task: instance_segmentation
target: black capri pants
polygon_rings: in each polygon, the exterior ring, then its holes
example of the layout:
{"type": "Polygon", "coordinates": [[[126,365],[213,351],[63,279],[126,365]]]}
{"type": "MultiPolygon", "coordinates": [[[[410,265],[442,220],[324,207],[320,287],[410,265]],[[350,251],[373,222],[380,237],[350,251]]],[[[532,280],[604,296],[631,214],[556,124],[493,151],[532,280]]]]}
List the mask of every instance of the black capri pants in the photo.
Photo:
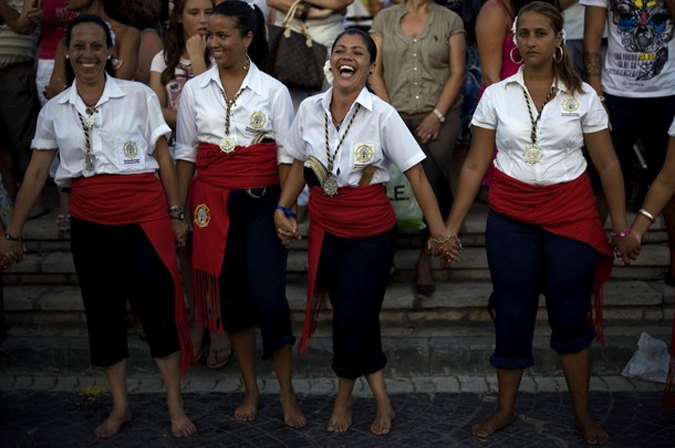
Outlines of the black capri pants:
{"type": "Polygon", "coordinates": [[[379,371],[385,367],[387,360],[382,349],[379,316],[388,282],[390,269],[394,258],[396,242],[396,225],[389,230],[376,236],[364,238],[341,238],[328,233],[324,235],[317,276],[329,294],[333,311],[333,357],[332,368],[340,378],[353,379],[379,371]]]}
{"type": "Polygon", "coordinates": [[[590,345],[595,337],[595,330],[588,318],[591,302],[593,279],[598,253],[588,244],[548,232],[536,225],[522,222],[500,214],[491,210],[488,215],[486,234],[486,248],[496,304],[496,344],[491,363],[495,368],[514,369],[527,368],[533,364],[532,345],[540,292],[544,292],[551,331],[550,347],[560,354],[578,353],[590,345]]]}
{"type": "Polygon", "coordinates": [[[295,344],[295,338],[292,333],[290,310],[286,297],[286,280],[287,252],[277,235],[273,217],[280,193],[279,185],[265,189],[253,189],[250,194],[245,190],[234,190],[229,193],[228,214],[230,221],[224,258],[219,281],[222,319],[225,331],[235,333],[245,330],[258,323],[261,330],[263,342],[263,359],[268,359],[275,352],[287,344],[295,344]]]}
{"type": "Polygon", "coordinates": [[[71,222],[71,247],[75,268],[79,281],[86,314],[92,364],[106,367],[128,358],[126,308],[127,298],[136,304],[145,331],[152,356],[156,358],[165,357],[181,350],[175,319],[175,302],[173,278],[139,224],[116,226],[104,225],[72,217],[71,222]]]}

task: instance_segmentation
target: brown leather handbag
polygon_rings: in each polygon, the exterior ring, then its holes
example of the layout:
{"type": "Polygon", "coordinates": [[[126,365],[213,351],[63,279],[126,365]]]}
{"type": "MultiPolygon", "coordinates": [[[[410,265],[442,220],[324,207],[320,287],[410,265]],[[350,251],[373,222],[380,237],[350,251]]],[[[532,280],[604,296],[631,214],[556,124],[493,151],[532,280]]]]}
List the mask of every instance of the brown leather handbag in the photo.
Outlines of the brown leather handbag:
{"type": "Polygon", "coordinates": [[[290,89],[297,89],[309,91],[320,91],[324,82],[323,66],[326,60],[327,48],[313,40],[304,21],[295,18],[296,11],[302,0],[296,0],[290,8],[281,26],[269,25],[269,45],[270,55],[268,65],[268,73],[283,83],[290,89]],[[300,23],[301,33],[293,31],[291,27],[294,20],[300,23]]]}

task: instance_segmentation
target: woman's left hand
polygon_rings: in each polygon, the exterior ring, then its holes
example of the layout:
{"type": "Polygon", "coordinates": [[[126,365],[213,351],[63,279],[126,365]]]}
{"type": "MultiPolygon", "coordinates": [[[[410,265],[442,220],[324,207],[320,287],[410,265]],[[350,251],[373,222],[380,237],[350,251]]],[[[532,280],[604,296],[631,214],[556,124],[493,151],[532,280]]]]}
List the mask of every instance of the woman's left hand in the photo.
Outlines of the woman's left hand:
{"type": "Polygon", "coordinates": [[[635,234],[631,232],[631,233],[622,238],[618,237],[614,237],[610,240],[610,244],[613,249],[616,256],[621,258],[624,264],[628,265],[633,261],[637,259],[640,253],[641,247],[641,243],[639,235],[635,234]]]}
{"type": "Polygon", "coordinates": [[[175,242],[178,247],[185,247],[186,243],[187,236],[188,230],[188,225],[186,221],[177,219],[171,219],[174,231],[175,242]]]}
{"type": "Polygon", "coordinates": [[[437,138],[440,130],[441,124],[438,118],[434,113],[431,113],[425,117],[415,130],[415,133],[419,140],[425,145],[437,138]]]}

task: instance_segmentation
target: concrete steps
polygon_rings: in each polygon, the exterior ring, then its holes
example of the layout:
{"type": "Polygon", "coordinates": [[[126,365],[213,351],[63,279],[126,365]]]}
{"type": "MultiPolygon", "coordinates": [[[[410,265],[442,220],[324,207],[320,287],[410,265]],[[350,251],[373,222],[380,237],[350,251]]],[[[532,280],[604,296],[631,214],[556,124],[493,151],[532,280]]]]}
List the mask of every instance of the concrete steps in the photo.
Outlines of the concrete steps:
{"type": "MultiPolygon", "coordinates": [[[[437,260],[433,260],[433,272],[438,287],[432,298],[420,296],[414,292],[415,265],[419,251],[420,238],[417,231],[399,230],[396,271],[386,295],[381,315],[385,349],[389,359],[389,376],[437,376],[452,372],[469,374],[491,372],[488,360],[494,345],[493,326],[485,308],[491,289],[484,245],[487,206],[476,203],[460,235],[464,246],[461,263],[447,266],[437,260]]],[[[69,234],[57,231],[53,214],[27,223],[23,236],[28,250],[24,262],[3,273],[5,316],[10,326],[9,338],[0,345],[0,369],[44,369],[46,365],[55,370],[82,371],[90,368],[84,312],[69,247],[69,234]]],[[[606,346],[594,346],[597,372],[617,375],[635,350],[638,338],[643,329],[664,339],[668,337],[673,313],[673,289],[664,285],[663,276],[669,262],[666,235],[660,218],[645,239],[641,258],[632,266],[615,265],[611,280],[604,288],[606,346]]],[[[287,296],[291,307],[295,332],[299,336],[303,321],[306,297],[307,241],[305,237],[289,251],[287,296]]],[[[330,303],[321,316],[317,333],[310,346],[310,356],[296,360],[296,374],[308,377],[331,376],[330,303]]],[[[548,324],[543,297],[540,304],[535,342],[536,372],[559,373],[557,358],[548,346],[548,324]]],[[[137,369],[155,369],[145,344],[130,332],[131,366],[137,369]]],[[[236,375],[236,365],[225,368],[227,374],[236,375]]],[[[269,363],[261,363],[261,369],[271,372],[269,363]]],[[[308,224],[302,223],[301,232],[306,237],[308,224]]]]}

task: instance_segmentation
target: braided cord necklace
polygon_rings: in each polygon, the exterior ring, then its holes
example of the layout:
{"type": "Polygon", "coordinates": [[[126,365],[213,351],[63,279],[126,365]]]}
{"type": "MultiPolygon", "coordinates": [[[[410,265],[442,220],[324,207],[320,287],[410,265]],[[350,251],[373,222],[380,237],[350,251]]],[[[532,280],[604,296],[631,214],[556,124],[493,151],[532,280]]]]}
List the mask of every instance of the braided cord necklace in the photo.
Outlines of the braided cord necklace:
{"type": "Polygon", "coordinates": [[[88,114],[88,117],[86,121],[81,113],[77,110],[78,117],[85,135],[85,155],[83,163],[85,171],[94,171],[95,156],[92,151],[91,144],[91,138],[90,134],[95,122],[95,113],[98,113],[97,109],[92,110],[89,106],[86,110],[88,114]]]}
{"type": "Polygon", "coordinates": [[[542,155],[540,146],[537,143],[537,136],[536,134],[537,126],[543,114],[544,108],[551,100],[555,95],[557,89],[552,86],[548,96],[546,98],[536,119],[534,117],[530,103],[530,99],[524,86],[521,85],[532,126],[531,131],[531,144],[526,147],[523,154],[524,161],[530,165],[534,165],[540,162],[542,155]]]}
{"type": "Polygon", "coordinates": [[[327,161],[328,167],[327,165],[328,178],[323,181],[322,186],[326,195],[333,196],[337,195],[338,192],[337,179],[332,173],[336,157],[343,142],[352,125],[353,122],[360,109],[360,104],[357,103],[353,114],[344,132],[332,154],[330,150],[328,123],[329,121],[328,114],[324,111],[325,135],[325,141],[327,161]]]}
{"type": "Polygon", "coordinates": [[[225,135],[219,142],[219,147],[223,153],[228,154],[234,151],[236,147],[236,136],[230,136],[231,111],[237,100],[243,91],[241,88],[231,100],[229,100],[224,89],[223,89],[218,86],[223,97],[226,107],[225,131],[225,135]]]}

